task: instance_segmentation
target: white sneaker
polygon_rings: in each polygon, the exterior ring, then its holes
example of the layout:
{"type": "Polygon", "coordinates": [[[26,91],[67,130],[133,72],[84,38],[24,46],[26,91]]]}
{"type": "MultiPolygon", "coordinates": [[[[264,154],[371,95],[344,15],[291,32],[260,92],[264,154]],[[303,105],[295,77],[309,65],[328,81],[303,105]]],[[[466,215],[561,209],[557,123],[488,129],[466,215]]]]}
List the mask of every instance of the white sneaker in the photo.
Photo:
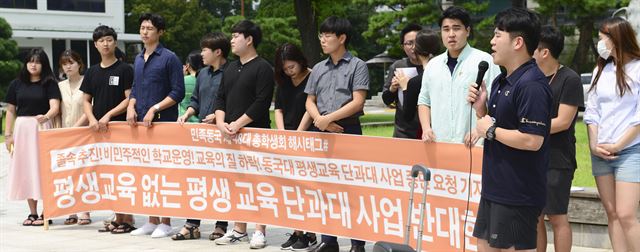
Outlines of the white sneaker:
{"type": "Polygon", "coordinates": [[[264,234],[260,231],[255,231],[250,241],[250,248],[253,249],[260,249],[265,248],[267,244],[264,234]]]}
{"type": "Polygon", "coordinates": [[[241,243],[245,243],[249,241],[248,236],[246,233],[242,234],[234,230],[230,231],[232,232],[227,232],[224,236],[215,240],[216,245],[228,245],[241,243]]]}
{"type": "Polygon", "coordinates": [[[156,228],[157,226],[158,225],[147,222],[141,227],[135,230],[133,230],[130,234],[134,236],[147,235],[151,235],[156,228]]]}
{"type": "Polygon", "coordinates": [[[158,238],[167,237],[172,235],[172,230],[171,226],[167,225],[168,224],[160,223],[155,229],[151,235],[152,238],[158,238]]]}

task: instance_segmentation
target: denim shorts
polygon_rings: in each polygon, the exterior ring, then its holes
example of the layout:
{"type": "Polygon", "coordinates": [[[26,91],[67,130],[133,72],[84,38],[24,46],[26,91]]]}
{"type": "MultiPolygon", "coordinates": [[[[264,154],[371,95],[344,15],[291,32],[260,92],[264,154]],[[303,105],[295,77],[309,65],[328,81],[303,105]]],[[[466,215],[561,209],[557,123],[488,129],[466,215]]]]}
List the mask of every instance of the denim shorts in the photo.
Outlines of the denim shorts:
{"type": "Polygon", "coordinates": [[[617,154],[618,158],[613,160],[605,160],[597,156],[591,155],[592,167],[592,172],[593,176],[601,176],[613,174],[616,181],[640,183],[640,143],[627,147],[617,154]]]}

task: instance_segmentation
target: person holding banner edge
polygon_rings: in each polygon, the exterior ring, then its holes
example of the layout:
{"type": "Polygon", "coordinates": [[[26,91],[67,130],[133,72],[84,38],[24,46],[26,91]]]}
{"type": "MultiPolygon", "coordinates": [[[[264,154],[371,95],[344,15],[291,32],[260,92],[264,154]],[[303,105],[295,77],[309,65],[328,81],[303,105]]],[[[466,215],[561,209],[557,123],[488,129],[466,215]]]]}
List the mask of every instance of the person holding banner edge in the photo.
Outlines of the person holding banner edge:
{"type": "MultiPolygon", "coordinates": [[[[136,56],[134,64],[134,82],[130,96],[126,119],[130,126],[135,127],[139,121],[147,128],[152,127],[152,123],[157,121],[176,122],[178,115],[178,102],[184,98],[184,77],[182,71],[182,63],[175,54],[160,44],[160,38],[164,32],[165,28],[164,18],[157,14],[145,13],[139,19],[141,38],[144,44],[144,49],[136,56]]],[[[149,235],[153,238],[157,238],[170,236],[172,231],[169,217],[161,218],[149,215],[148,223],[130,233],[134,235],[149,235]]]]}
{"type": "MultiPolygon", "coordinates": [[[[258,56],[256,49],[262,39],[262,33],[259,26],[248,20],[244,20],[235,24],[232,28],[231,51],[240,58],[232,62],[225,68],[215,103],[216,126],[225,137],[236,135],[243,127],[270,128],[269,109],[273,95],[274,87],[274,72],[269,62],[258,56]]],[[[218,245],[227,245],[247,242],[249,240],[247,232],[247,223],[235,222],[233,229],[214,242],[218,245]]],[[[266,247],[267,243],[265,237],[266,225],[258,225],[249,243],[251,249],[260,249],[266,247]]]]}
{"type": "MultiPolygon", "coordinates": [[[[227,65],[227,58],[230,48],[230,43],[228,38],[224,33],[218,32],[205,35],[200,41],[202,61],[207,66],[200,70],[196,78],[196,82],[195,87],[191,96],[189,105],[184,114],[179,117],[177,122],[183,125],[191,115],[197,114],[199,120],[203,123],[215,124],[215,116],[214,109],[215,99],[223,76],[223,72],[227,65]]],[[[187,219],[182,229],[172,237],[173,240],[200,239],[200,219],[187,219]]],[[[209,239],[213,241],[223,236],[227,232],[228,222],[224,221],[217,221],[213,232],[209,235],[209,239]]]]}
{"type": "Polygon", "coordinates": [[[487,104],[487,93],[485,85],[471,84],[467,99],[475,107],[478,120],[475,133],[485,139],[483,153],[482,186],[481,197],[473,234],[478,240],[478,251],[520,250],[533,252],[536,248],[537,236],[537,221],[542,209],[545,205],[547,168],[549,161],[549,136],[551,119],[552,93],[546,77],[538,67],[532,56],[539,43],[540,31],[540,22],[536,14],[528,10],[519,8],[511,8],[498,13],[494,22],[496,27],[491,41],[493,62],[504,67],[507,71],[493,80],[490,98],[487,104]]]}

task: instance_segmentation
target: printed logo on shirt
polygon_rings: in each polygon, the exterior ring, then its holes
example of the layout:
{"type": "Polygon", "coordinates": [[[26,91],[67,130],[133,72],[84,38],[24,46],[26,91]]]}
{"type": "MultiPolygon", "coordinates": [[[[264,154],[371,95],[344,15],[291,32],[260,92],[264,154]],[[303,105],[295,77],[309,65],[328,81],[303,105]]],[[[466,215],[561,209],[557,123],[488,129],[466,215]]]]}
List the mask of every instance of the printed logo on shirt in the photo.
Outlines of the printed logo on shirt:
{"type": "Polygon", "coordinates": [[[112,86],[118,86],[119,84],[119,76],[110,76],[109,79],[109,85],[112,86]]]}
{"type": "Polygon", "coordinates": [[[532,124],[536,126],[546,126],[546,124],[542,122],[531,120],[523,117],[520,122],[520,123],[527,124],[532,124]]]}

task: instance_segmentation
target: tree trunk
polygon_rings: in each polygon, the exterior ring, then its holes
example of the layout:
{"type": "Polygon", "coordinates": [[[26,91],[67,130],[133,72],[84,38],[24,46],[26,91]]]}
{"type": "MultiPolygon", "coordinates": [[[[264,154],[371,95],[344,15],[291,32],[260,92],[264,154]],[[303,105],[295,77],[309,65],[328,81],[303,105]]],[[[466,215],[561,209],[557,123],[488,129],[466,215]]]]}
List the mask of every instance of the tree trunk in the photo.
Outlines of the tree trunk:
{"type": "Polygon", "coordinates": [[[311,0],[295,0],[294,5],[297,21],[297,27],[300,32],[301,43],[302,45],[302,50],[308,62],[311,67],[321,59],[321,47],[318,37],[318,24],[317,17],[312,5],[311,0]]]}
{"type": "Polygon", "coordinates": [[[571,66],[572,69],[579,73],[584,72],[589,72],[593,69],[594,65],[593,60],[594,55],[591,51],[595,52],[593,42],[592,36],[594,28],[594,24],[593,20],[584,20],[577,24],[580,32],[579,37],[578,44],[576,48],[571,66]]]}

